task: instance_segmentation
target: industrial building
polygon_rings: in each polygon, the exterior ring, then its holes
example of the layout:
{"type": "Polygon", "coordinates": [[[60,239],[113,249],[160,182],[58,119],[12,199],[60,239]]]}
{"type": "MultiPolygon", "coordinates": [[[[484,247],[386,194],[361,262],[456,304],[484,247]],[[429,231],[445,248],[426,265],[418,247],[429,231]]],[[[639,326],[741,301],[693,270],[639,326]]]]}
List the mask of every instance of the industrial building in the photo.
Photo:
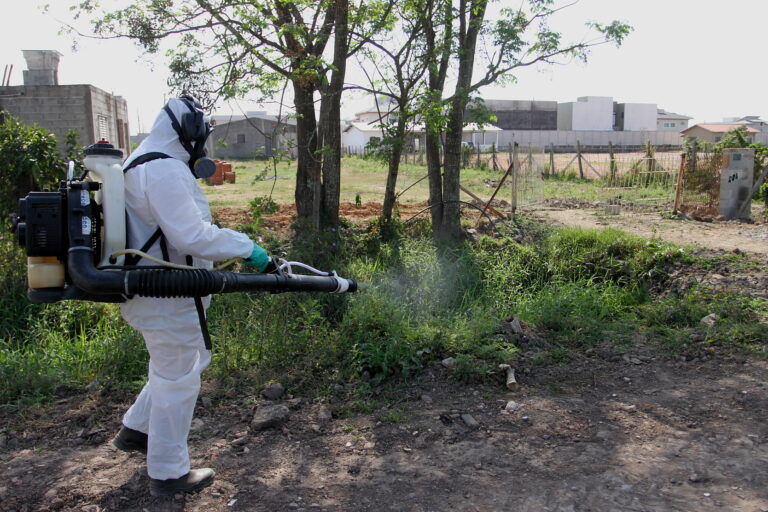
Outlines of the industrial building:
{"type": "MultiPolygon", "coordinates": [[[[554,101],[503,100],[484,100],[485,107],[496,116],[497,120],[493,124],[503,130],[557,130],[558,103],[554,101]]],[[[467,121],[475,121],[469,115],[467,121]]]]}
{"type": "Polygon", "coordinates": [[[236,115],[212,116],[216,123],[214,131],[207,144],[209,154],[217,158],[228,159],[244,159],[277,156],[275,155],[295,156],[296,126],[296,120],[291,118],[285,119],[280,119],[265,112],[249,112],[243,115],[236,115]]]}
{"type": "Polygon", "coordinates": [[[85,146],[104,138],[123,150],[125,155],[130,154],[130,141],[127,104],[124,98],[110,94],[92,85],[84,84],[60,85],[58,79],[58,66],[61,54],[52,50],[23,50],[28,69],[23,72],[23,85],[0,87],[0,110],[7,112],[27,124],[36,124],[53,132],[61,145],[66,134],[71,131],[78,132],[78,143],[85,146]]]}

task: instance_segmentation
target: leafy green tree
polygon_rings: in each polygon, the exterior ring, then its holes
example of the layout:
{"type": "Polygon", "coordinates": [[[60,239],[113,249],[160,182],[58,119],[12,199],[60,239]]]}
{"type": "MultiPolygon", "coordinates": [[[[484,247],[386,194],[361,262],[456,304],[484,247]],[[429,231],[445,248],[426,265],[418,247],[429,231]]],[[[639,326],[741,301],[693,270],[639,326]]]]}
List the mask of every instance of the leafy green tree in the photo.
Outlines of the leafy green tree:
{"type": "Polygon", "coordinates": [[[24,125],[17,118],[2,112],[0,124],[0,161],[0,206],[5,218],[9,213],[17,211],[19,198],[24,197],[29,191],[57,187],[57,181],[65,177],[65,163],[59,150],[55,136],[47,130],[34,125],[30,126],[24,125]]]}
{"type": "Polygon", "coordinates": [[[632,29],[627,24],[616,21],[606,25],[592,22],[587,24],[591,31],[590,37],[574,41],[564,41],[562,34],[550,28],[548,21],[568,6],[556,8],[554,0],[528,0],[521,2],[519,8],[503,7],[498,16],[486,17],[490,0],[423,0],[423,6],[420,10],[425,24],[425,44],[428,49],[428,85],[427,104],[424,111],[427,124],[427,150],[433,230],[436,239],[450,242],[461,238],[459,198],[462,135],[467,107],[473,95],[484,85],[509,83],[515,79],[514,70],[542,63],[555,63],[576,58],[585,61],[593,46],[611,42],[620,44],[632,29]],[[454,93],[444,97],[447,69],[456,69],[454,93]],[[440,162],[440,134],[444,134],[444,164],[440,162]],[[478,43],[486,50],[477,53],[478,43]],[[476,78],[475,69],[484,70],[476,78]]]}
{"type": "Polygon", "coordinates": [[[383,138],[375,143],[375,154],[384,157],[389,165],[381,217],[384,234],[389,231],[385,228],[391,220],[396,198],[396,187],[401,157],[412,128],[421,118],[418,102],[424,91],[424,77],[428,66],[423,41],[424,22],[418,10],[422,2],[409,0],[397,3],[395,14],[400,21],[396,27],[371,39],[360,53],[361,67],[369,83],[356,88],[372,93],[379,116],[377,123],[382,129],[383,138]]]}
{"type": "Polygon", "coordinates": [[[298,218],[312,221],[319,227],[321,217],[329,225],[337,225],[340,187],[340,106],[347,60],[389,17],[392,0],[357,1],[341,0],[178,0],[134,0],[125,8],[103,11],[96,0],[84,0],[73,7],[77,12],[93,18],[93,30],[102,37],[122,37],[132,39],[152,54],[161,50],[161,41],[174,46],[169,51],[171,77],[170,84],[175,90],[192,92],[211,103],[220,98],[247,97],[258,100],[275,97],[287,80],[292,89],[297,127],[297,175],[295,196],[298,218]],[[320,120],[315,113],[315,101],[320,95],[320,120]]]}

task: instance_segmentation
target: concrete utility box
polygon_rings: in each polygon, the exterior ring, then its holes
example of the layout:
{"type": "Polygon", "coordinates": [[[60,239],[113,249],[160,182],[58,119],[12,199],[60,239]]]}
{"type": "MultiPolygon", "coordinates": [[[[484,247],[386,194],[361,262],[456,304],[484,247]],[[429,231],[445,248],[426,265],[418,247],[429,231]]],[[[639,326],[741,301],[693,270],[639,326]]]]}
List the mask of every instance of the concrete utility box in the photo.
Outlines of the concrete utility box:
{"type": "Polygon", "coordinates": [[[719,214],[727,220],[733,220],[739,218],[748,220],[751,216],[751,193],[754,177],[754,162],[755,154],[754,149],[723,149],[724,163],[720,176],[720,199],[719,214]],[[739,213],[746,201],[747,205],[740,216],[739,213]]]}

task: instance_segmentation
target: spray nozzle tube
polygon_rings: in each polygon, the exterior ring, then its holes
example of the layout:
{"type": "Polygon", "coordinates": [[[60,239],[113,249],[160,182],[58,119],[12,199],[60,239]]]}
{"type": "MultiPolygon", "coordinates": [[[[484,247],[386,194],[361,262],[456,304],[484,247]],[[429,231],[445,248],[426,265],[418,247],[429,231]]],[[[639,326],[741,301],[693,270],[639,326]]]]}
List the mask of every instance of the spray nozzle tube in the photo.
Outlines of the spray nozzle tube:
{"type": "Polygon", "coordinates": [[[306,275],[279,273],[269,274],[253,274],[201,269],[170,269],[100,270],[93,265],[93,251],[88,246],[70,247],[68,255],[68,269],[74,285],[86,292],[95,296],[112,295],[159,297],[165,298],[176,297],[200,297],[212,294],[254,291],[269,291],[275,293],[294,291],[337,293],[353,292],[357,290],[356,280],[343,278],[336,275],[306,275]]]}

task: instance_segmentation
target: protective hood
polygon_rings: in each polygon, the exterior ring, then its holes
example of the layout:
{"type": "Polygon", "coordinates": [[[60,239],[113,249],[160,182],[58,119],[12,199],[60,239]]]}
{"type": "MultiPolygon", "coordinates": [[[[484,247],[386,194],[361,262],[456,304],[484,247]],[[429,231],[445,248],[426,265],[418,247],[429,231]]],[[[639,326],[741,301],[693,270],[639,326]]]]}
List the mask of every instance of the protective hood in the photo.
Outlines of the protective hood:
{"type": "MultiPolygon", "coordinates": [[[[179,139],[179,135],[174,129],[170,118],[165,110],[162,108],[156,117],[149,135],[140,144],[124,163],[124,167],[140,156],[150,153],[157,152],[166,154],[187,164],[189,164],[191,157],[188,151],[184,148],[179,139]]],[[[179,121],[184,114],[189,112],[189,108],[181,99],[173,98],[168,101],[167,105],[179,121]]]]}

